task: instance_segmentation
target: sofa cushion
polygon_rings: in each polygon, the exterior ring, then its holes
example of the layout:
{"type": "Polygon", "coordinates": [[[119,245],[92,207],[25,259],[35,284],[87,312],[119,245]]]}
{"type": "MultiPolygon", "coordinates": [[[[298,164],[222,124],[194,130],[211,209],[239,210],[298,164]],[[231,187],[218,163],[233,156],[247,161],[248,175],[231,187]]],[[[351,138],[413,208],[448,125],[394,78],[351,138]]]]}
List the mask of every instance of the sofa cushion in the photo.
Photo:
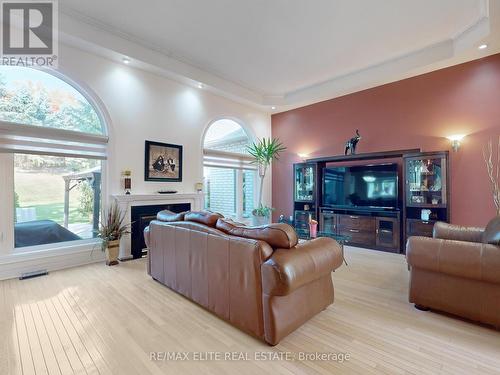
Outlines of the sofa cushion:
{"type": "Polygon", "coordinates": [[[443,222],[435,222],[433,229],[433,237],[435,238],[451,240],[473,242],[482,242],[483,235],[484,229],[482,228],[471,227],[467,227],[456,225],[451,224],[443,222]]]}
{"type": "Polygon", "coordinates": [[[487,224],[483,234],[482,242],[486,244],[490,244],[498,246],[500,246],[500,216],[498,216],[494,218],[487,224]]]}
{"type": "Polygon", "coordinates": [[[216,227],[216,224],[219,219],[224,218],[223,215],[209,211],[190,211],[185,214],[184,219],[186,221],[197,222],[206,225],[210,227],[216,227]]]}
{"type": "Polygon", "coordinates": [[[238,222],[230,218],[224,218],[223,220],[235,226],[243,227],[247,227],[248,225],[244,223],[238,222]]]}
{"type": "Polygon", "coordinates": [[[331,273],[342,265],[343,261],[342,249],[336,241],[330,238],[322,237],[312,240],[303,242],[292,249],[277,249],[273,254],[262,266],[262,270],[263,290],[265,294],[275,296],[282,296],[287,295],[303,286],[331,273]]]}
{"type": "Polygon", "coordinates": [[[463,241],[447,240],[415,236],[411,236],[408,240],[406,248],[406,256],[408,264],[413,269],[425,270],[437,274],[442,274],[451,276],[462,279],[467,279],[495,284],[500,284],[500,274],[498,270],[500,266],[500,253],[495,245],[463,241]]]}
{"type": "Polygon", "coordinates": [[[175,213],[171,211],[167,210],[161,210],[157,215],[157,220],[165,222],[173,222],[184,221],[185,212],[179,213],[175,213]]]}
{"type": "Polygon", "coordinates": [[[297,245],[298,239],[296,232],[290,225],[282,223],[273,224],[256,227],[248,227],[239,225],[235,225],[235,223],[224,219],[219,219],[216,224],[216,228],[227,234],[240,237],[264,241],[274,248],[278,248],[289,249],[297,245]]]}

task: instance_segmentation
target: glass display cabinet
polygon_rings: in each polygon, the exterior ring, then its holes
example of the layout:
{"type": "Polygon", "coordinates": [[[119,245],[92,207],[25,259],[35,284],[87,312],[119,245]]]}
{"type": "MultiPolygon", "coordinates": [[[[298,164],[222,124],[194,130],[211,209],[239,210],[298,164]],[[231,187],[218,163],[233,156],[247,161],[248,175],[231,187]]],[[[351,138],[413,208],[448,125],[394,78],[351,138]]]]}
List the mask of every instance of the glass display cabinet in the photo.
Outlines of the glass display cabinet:
{"type": "Polygon", "coordinates": [[[294,213],[294,225],[296,229],[307,230],[308,232],[309,228],[309,224],[311,220],[316,220],[316,215],[313,211],[296,210],[294,213]]]}
{"type": "Polygon", "coordinates": [[[299,163],[293,165],[294,191],[294,224],[296,229],[301,230],[309,230],[309,220],[317,220],[316,209],[316,191],[317,165],[314,163],[299,163]]]}
{"type": "Polygon", "coordinates": [[[432,237],[434,224],[438,221],[442,221],[449,222],[450,215],[449,186],[449,174],[448,161],[449,155],[447,151],[439,152],[420,153],[404,157],[405,189],[405,229],[404,241],[411,236],[421,236],[432,237]]]}
{"type": "Polygon", "coordinates": [[[299,163],[294,165],[294,202],[311,202],[315,201],[316,164],[299,163]]]}
{"type": "Polygon", "coordinates": [[[406,207],[427,207],[432,208],[446,207],[447,203],[447,158],[445,154],[438,154],[434,155],[424,155],[416,157],[407,158],[405,161],[406,185],[406,207]]]}

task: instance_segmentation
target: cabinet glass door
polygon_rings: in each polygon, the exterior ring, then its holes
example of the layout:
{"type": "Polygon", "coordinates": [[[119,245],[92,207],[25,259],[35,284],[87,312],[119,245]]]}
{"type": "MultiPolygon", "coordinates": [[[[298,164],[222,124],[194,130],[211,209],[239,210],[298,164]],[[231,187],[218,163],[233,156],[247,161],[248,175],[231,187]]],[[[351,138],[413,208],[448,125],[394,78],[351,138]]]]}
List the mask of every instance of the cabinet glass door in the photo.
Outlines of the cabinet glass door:
{"type": "Polygon", "coordinates": [[[441,207],[446,205],[446,159],[441,157],[424,157],[420,158],[411,158],[406,161],[406,173],[407,205],[415,207],[441,207]]]}
{"type": "Polygon", "coordinates": [[[295,211],[294,216],[295,227],[296,229],[309,230],[309,224],[311,220],[316,220],[316,216],[313,212],[309,211],[295,211]]]}
{"type": "Polygon", "coordinates": [[[322,231],[328,233],[332,233],[332,234],[336,233],[335,216],[334,214],[324,213],[322,215],[322,225],[320,229],[322,231]]]}
{"type": "Polygon", "coordinates": [[[315,179],[315,165],[307,164],[299,164],[295,166],[294,176],[295,174],[295,196],[294,198],[296,202],[309,202],[314,201],[315,179]]]}

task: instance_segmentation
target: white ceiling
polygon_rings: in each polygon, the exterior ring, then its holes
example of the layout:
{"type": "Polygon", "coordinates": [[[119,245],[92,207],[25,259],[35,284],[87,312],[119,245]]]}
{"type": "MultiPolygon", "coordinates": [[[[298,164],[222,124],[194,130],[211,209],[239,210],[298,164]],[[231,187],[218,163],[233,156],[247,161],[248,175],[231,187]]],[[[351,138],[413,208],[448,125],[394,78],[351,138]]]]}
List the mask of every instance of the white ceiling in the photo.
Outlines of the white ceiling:
{"type": "Polygon", "coordinates": [[[120,55],[127,55],[154,70],[163,70],[196,82],[200,81],[215,91],[259,105],[288,107],[305,104],[404,77],[424,67],[444,61],[455,61],[480,57],[475,51],[478,43],[488,38],[492,32],[491,13],[500,1],[494,0],[495,6],[486,0],[295,0],[101,0],[59,0],[60,7],[66,18],[62,23],[62,31],[89,44],[90,32],[74,27],[76,23],[91,26],[96,45],[113,49],[120,55]],[[138,52],[132,45],[148,49],[158,55],[154,62],[138,52]],[[96,31],[121,39],[125,43],[106,43],[106,38],[97,37],[96,31]],[[384,78],[389,72],[393,76],[384,78]]]}

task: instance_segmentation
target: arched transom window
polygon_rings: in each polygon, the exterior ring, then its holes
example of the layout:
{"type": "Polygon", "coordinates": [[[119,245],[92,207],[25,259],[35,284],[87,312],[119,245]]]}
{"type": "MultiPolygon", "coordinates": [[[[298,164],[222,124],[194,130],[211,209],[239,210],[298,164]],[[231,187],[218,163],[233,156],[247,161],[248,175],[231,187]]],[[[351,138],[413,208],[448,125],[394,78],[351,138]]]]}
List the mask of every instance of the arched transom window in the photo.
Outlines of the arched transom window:
{"type": "Polygon", "coordinates": [[[221,119],[212,123],[206,131],[204,139],[204,174],[205,208],[239,220],[244,220],[250,217],[255,205],[255,199],[256,167],[251,163],[252,159],[247,152],[247,146],[251,144],[251,139],[243,127],[237,122],[231,119],[221,119]]]}
{"type": "Polygon", "coordinates": [[[1,196],[0,215],[13,218],[12,223],[2,223],[0,230],[6,234],[7,245],[13,248],[24,248],[45,246],[63,242],[92,239],[98,226],[101,196],[102,162],[107,156],[107,131],[102,117],[88,95],[67,79],[42,70],[22,67],[0,66],[0,175],[13,179],[13,191],[8,191],[1,196]],[[7,211],[13,210],[13,215],[7,211]]]}

